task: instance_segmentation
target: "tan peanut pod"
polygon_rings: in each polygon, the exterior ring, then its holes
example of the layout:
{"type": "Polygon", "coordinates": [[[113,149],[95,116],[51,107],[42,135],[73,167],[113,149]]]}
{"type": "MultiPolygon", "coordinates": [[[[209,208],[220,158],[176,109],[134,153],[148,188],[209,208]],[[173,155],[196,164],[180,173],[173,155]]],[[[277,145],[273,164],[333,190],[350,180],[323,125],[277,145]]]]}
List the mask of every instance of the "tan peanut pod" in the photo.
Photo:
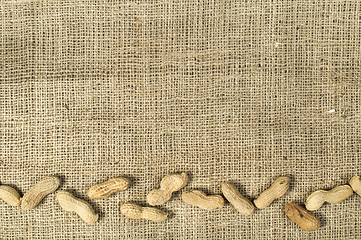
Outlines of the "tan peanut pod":
{"type": "Polygon", "coordinates": [[[165,176],[161,181],[160,185],[160,189],[155,189],[150,192],[149,193],[146,198],[147,202],[152,206],[161,205],[165,203],[170,200],[171,197],[173,192],[178,191],[184,187],[188,182],[188,177],[186,173],[183,173],[179,174],[170,174],[165,176]]]}
{"type": "Polygon", "coordinates": [[[60,179],[54,176],[48,176],[43,179],[34,186],[27,192],[25,194],[21,200],[21,209],[24,210],[28,210],[33,208],[37,206],[45,196],[51,193],[55,192],[55,190],[59,187],[60,183],[60,179]]]}
{"type": "Polygon", "coordinates": [[[136,204],[132,203],[126,203],[122,205],[121,204],[120,210],[123,215],[129,218],[134,219],[144,219],[156,222],[163,222],[167,219],[168,215],[169,214],[157,208],[153,207],[142,207],[136,204]]]}
{"type": "Polygon", "coordinates": [[[300,226],[303,230],[308,231],[312,231],[318,229],[321,225],[320,221],[313,215],[310,213],[305,209],[294,203],[290,202],[285,205],[285,211],[286,215],[290,218],[290,220],[300,226]]]}
{"type": "Polygon", "coordinates": [[[13,188],[9,186],[5,185],[1,185],[0,188],[0,199],[1,199],[9,205],[14,206],[19,206],[21,202],[20,200],[20,196],[18,192],[13,188]]]}
{"type": "Polygon", "coordinates": [[[227,182],[225,182],[221,184],[222,192],[224,196],[239,213],[246,215],[251,215],[253,212],[255,208],[251,201],[250,201],[246,198],[242,196],[235,186],[227,182]]]}
{"type": "Polygon", "coordinates": [[[58,191],[56,194],[56,199],[63,210],[70,212],[75,212],[85,223],[90,224],[95,223],[98,219],[98,214],[96,214],[94,210],[89,203],[84,200],[77,198],[70,193],[62,190],[63,191],[58,191]]]}
{"type": "Polygon", "coordinates": [[[255,206],[260,209],[263,209],[270,205],[275,199],[279,198],[285,194],[288,190],[289,188],[290,178],[286,176],[284,177],[280,177],[276,179],[268,189],[262,192],[254,202],[255,206]]]}
{"type": "Polygon", "coordinates": [[[181,197],[184,202],[194,206],[196,206],[202,209],[207,210],[212,210],[218,208],[222,208],[224,205],[224,200],[222,196],[218,195],[207,195],[203,192],[198,190],[189,190],[191,191],[183,192],[181,196],[181,197]]]}
{"type": "Polygon", "coordinates": [[[348,185],[341,185],[343,186],[338,186],[328,191],[323,190],[319,190],[312,193],[307,199],[305,205],[308,211],[313,211],[318,209],[326,202],[334,204],[339,203],[343,201],[353,195],[353,191],[351,187],[348,185]]]}
{"type": "Polygon", "coordinates": [[[96,185],[92,187],[88,190],[88,194],[89,198],[94,199],[102,199],[106,198],[113,193],[126,190],[129,186],[130,184],[130,180],[126,178],[120,177],[116,178],[113,178],[105,182],[96,185]]]}
{"type": "Polygon", "coordinates": [[[361,196],[361,181],[360,176],[355,176],[350,179],[349,184],[352,188],[354,192],[355,192],[359,195],[361,196]]]}

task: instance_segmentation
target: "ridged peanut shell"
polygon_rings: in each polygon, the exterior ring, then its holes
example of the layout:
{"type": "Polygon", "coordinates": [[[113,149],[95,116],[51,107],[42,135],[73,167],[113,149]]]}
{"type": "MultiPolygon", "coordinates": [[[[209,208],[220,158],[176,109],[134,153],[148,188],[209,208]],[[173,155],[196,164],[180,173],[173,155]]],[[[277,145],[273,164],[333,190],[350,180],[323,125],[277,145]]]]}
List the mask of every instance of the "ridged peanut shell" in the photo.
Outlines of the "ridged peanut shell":
{"type": "Polygon", "coordinates": [[[66,191],[58,191],[56,194],[56,199],[63,210],[76,213],[85,223],[90,224],[95,223],[98,219],[98,214],[96,214],[94,210],[90,204],[84,200],[77,198],[70,193],[66,191]]]}
{"type": "Polygon", "coordinates": [[[157,208],[153,207],[142,207],[136,204],[132,203],[126,203],[121,205],[120,210],[123,215],[129,218],[134,219],[144,219],[156,222],[163,222],[167,219],[168,215],[169,214],[157,208]]]}
{"type": "Polygon", "coordinates": [[[20,196],[18,192],[13,188],[9,186],[5,185],[1,185],[0,188],[0,199],[7,203],[8,205],[15,206],[19,206],[21,202],[20,200],[20,196]]]}
{"type": "Polygon", "coordinates": [[[246,215],[251,215],[253,212],[255,208],[251,201],[248,200],[248,199],[241,195],[241,194],[234,185],[231,184],[227,182],[225,182],[221,184],[222,192],[224,196],[239,213],[246,215]]]}
{"type": "Polygon", "coordinates": [[[45,196],[51,193],[55,192],[55,191],[60,185],[60,179],[54,176],[49,176],[47,177],[46,177],[40,181],[27,191],[21,200],[21,209],[24,210],[28,210],[33,208],[37,206],[45,196]]]}
{"type": "Polygon", "coordinates": [[[160,185],[160,189],[155,189],[150,192],[149,193],[146,198],[146,200],[151,206],[161,205],[165,203],[170,200],[171,197],[173,192],[178,191],[184,187],[188,182],[188,177],[186,173],[183,173],[179,174],[169,174],[164,177],[161,181],[160,185]]]}
{"type": "Polygon", "coordinates": [[[276,179],[268,189],[262,192],[254,202],[255,206],[260,209],[263,209],[270,205],[275,199],[279,198],[285,194],[288,190],[289,188],[290,178],[286,176],[284,177],[280,177],[276,179]]]}
{"type": "Polygon", "coordinates": [[[196,206],[202,209],[207,210],[212,210],[218,208],[220,208],[224,206],[224,200],[222,196],[218,195],[207,195],[203,192],[198,190],[191,190],[182,193],[181,197],[184,202],[194,206],[196,206]]]}
{"type": "Polygon", "coordinates": [[[292,221],[301,227],[303,230],[308,231],[312,231],[318,229],[321,225],[320,221],[313,215],[310,213],[305,209],[294,203],[290,202],[285,205],[285,212],[286,214],[290,219],[292,221]]]}
{"type": "Polygon", "coordinates": [[[361,196],[361,181],[360,176],[355,176],[350,179],[349,184],[352,188],[354,192],[355,192],[359,195],[361,196]]]}
{"type": "Polygon", "coordinates": [[[339,203],[343,201],[352,195],[353,195],[353,191],[351,187],[348,185],[342,185],[334,188],[328,191],[323,190],[319,190],[312,193],[307,199],[305,205],[308,211],[313,211],[318,209],[326,202],[334,204],[339,203]]]}
{"type": "Polygon", "coordinates": [[[92,187],[88,190],[88,194],[89,198],[94,199],[102,199],[106,198],[112,194],[113,193],[126,190],[129,186],[130,184],[130,180],[126,178],[120,177],[118,178],[113,178],[105,182],[96,185],[92,187]]]}

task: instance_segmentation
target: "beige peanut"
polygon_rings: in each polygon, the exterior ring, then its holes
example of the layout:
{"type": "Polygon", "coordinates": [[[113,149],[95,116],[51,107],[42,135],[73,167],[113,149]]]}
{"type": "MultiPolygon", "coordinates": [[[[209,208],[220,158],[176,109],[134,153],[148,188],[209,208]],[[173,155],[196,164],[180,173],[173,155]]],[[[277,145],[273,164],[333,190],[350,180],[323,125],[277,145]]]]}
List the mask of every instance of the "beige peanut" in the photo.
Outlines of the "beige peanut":
{"type": "Polygon", "coordinates": [[[28,210],[33,208],[37,206],[45,196],[51,193],[55,192],[55,190],[59,187],[60,183],[60,179],[54,176],[48,176],[43,179],[34,186],[27,192],[25,194],[21,200],[21,209],[24,210],[28,210]]]}
{"type": "Polygon", "coordinates": [[[133,203],[126,203],[122,205],[121,204],[120,210],[123,215],[132,219],[143,219],[150,220],[156,222],[162,222],[166,220],[168,216],[168,213],[154,207],[142,207],[133,203]]]}
{"type": "Polygon", "coordinates": [[[254,206],[251,201],[250,201],[246,198],[242,196],[235,186],[227,182],[225,182],[221,184],[222,192],[224,196],[239,213],[246,215],[251,215],[253,212],[255,207],[254,206]]]}
{"type": "Polygon", "coordinates": [[[355,176],[350,179],[349,184],[352,188],[354,192],[355,192],[359,195],[361,196],[361,181],[360,176],[355,176]]]}
{"type": "Polygon", "coordinates": [[[188,181],[188,177],[186,173],[182,173],[180,174],[170,174],[165,176],[161,181],[160,185],[160,189],[155,189],[150,192],[149,193],[146,198],[147,202],[152,206],[161,205],[165,203],[170,200],[171,197],[173,192],[178,191],[184,187],[187,183],[188,181]]]}
{"type": "Polygon", "coordinates": [[[130,180],[126,178],[120,177],[116,178],[114,178],[102,183],[96,185],[92,187],[88,190],[88,194],[89,198],[94,199],[102,199],[106,198],[113,193],[126,190],[129,186],[130,184],[130,180]]]}
{"type": "Polygon", "coordinates": [[[353,192],[352,188],[348,185],[341,185],[343,186],[338,186],[329,191],[321,190],[316,191],[311,194],[307,199],[305,205],[308,210],[313,211],[318,209],[325,203],[323,202],[333,203],[333,204],[342,202],[353,194],[353,192]]]}
{"type": "Polygon", "coordinates": [[[19,206],[21,202],[20,200],[20,196],[18,192],[13,188],[9,186],[5,185],[1,185],[0,188],[0,199],[1,199],[9,205],[14,206],[19,206]]]}
{"type": "Polygon", "coordinates": [[[182,193],[181,197],[183,201],[191,205],[196,206],[202,209],[207,210],[212,210],[218,208],[222,208],[224,204],[224,200],[222,196],[218,195],[207,195],[203,192],[198,190],[191,190],[182,193]]]}
{"type": "Polygon", "coordinates": [[[318,229],[321,225],[320,221],[313,215],[310,213],[305,209],[294,203],[290,202],[285,205],[285,212],[286,214],[290,219],[292,221],[301,227],[303,230],[308,231],[312,231],[318,229]]]}
{"type": "Polygon", "coordinates": [[[98,214],[96,214],[94,210],[89,203],[84,200],[77,198],[70,193],[62,190],[63,191],[58,191],[56,194],[56,199],[63,210],[70,212],[75,212],[85,223],[90,224],[95,223],[98,219],[98,214]]]}
{"type": "Polygon", "coordinates": [[[260,209],[263,209],[270,205],[275,199],[279,198],[285,194],[288,190],[289,188],[290,178],[286,176],[282,177],[280,177],[276,179],[268,189],[262,192],[254,202],[255,206],[260,209]]]}

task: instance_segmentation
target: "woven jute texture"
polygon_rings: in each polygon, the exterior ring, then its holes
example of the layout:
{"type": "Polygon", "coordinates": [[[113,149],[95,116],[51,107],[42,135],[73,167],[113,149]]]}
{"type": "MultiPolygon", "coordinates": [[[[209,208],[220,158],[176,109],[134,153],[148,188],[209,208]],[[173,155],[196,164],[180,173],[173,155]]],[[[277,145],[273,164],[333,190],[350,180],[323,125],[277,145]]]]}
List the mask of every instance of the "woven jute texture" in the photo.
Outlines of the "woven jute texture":
{"type": "Polygon", "coordinates": [[[360,128],[361,104],[361,1],[306,1],[188,0],[139,1],[123,0],[1,0],[0,8],[0,183],[16,187],[22,194],[46,175],[57,175],[63,180],[60,189],[68,190],[78,197],[88,200],[101,216],[95,225],[86,225],[74,214],[62,210],[51,193],[37,208],[25,212],[0,202],[0,239],[230,239],[361,239],[361,199],[356,194],[340,204],[326,204],[314,214],[322,220],[322,228],[313,232],[304,232],[284,215],[284,205],[291,200],[302,204],[314,190],[327,189],[347,183],[349,178],[361,172],[361,133],[360,128]],[[202,189],[208,194],[219,194],[221,181],[232,181],[244,196],[254,200],[277,176],[286,175],[291,177],[290,191],[264,210],[256,210],[252,216],[242,216],[227,203],[223,208],[208,212],[181,202],[180,192],[174,194],[172,200],[159,208],[170,212],[170,219],[163,223],[127,219],[120,214],[119,204],[130,201],[146,206],[145,197],[150,190],[159,187],[159,182],[165,174],[183,171],[189,174],[191,180],[185,189],[202,189]],[[129,190],[115,194],[104,200],[89,200],[86,193],[90,186],[117,176],[128,176],[133,182],[129,190]]]}

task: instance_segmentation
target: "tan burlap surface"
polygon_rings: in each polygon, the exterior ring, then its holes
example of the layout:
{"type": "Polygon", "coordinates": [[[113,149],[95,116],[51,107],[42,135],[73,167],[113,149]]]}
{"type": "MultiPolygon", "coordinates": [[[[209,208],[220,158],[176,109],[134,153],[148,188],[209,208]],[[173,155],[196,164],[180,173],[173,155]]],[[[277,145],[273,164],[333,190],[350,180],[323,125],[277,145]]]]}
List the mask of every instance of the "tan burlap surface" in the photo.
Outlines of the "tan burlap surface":
{"type": "Polygon", "coordinates": [[[290,201],[303,202],[311,192],[344,184],[355,174],[360,174],[361,136],[360,130],[361,76],[360,60],[361,52],[361,1],[248,1],[242,0],[203,1],[57,0],[2,0],[0,7],[0,183],[14,186],[23,194],[36,182],[48,174],[62,177],[61,188],[87,200],[86,191],[90,186],[115,176],[128,176],[134,181],[130,189],[103,200],[90,201],[101,217],[95,225],[86,225],[75,215],[62,211],[51,193],[35,210],[25,211],[0,203],[0,227],[1,239],[295,239],[361,239],[361,211],[360,196],[354,195],[341,204],[327,204],[314,213],[322,222],[322,227],[314,232],[305,232],[289,221],[284,214],[284,204],[290,201]],[[170,219],[163,223],[126,219],[119,211],[120,204],[127,201],[145,204],[146,193],[157,186],[166,173],[186,171],[192,177],[186,189],[201,189],[210,194],[220,193],[220,181],[233,181],[245,196],[253,199],[281,174],[291,176],[291,190],[265,210],[258,210],[251,216],[241,216],[227,203],[224,208],[208,212],[182,203],[179,192],[161,208],[171,213],[170,219]]]}

